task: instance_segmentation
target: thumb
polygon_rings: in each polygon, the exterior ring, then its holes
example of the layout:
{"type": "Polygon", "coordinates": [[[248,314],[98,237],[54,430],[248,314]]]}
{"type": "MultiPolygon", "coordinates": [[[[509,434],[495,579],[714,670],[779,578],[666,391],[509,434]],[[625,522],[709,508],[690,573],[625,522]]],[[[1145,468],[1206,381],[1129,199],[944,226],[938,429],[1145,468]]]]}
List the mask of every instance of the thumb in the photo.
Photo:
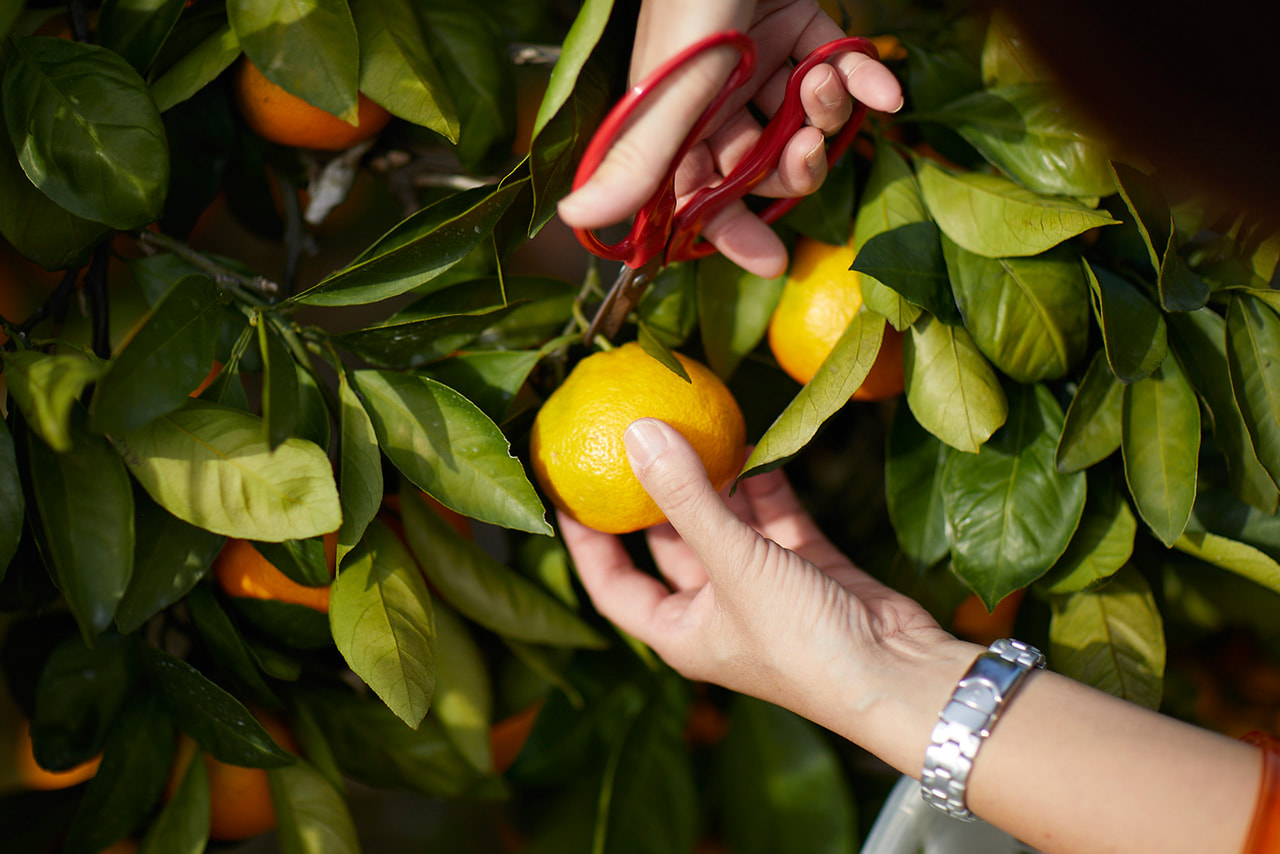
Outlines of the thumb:
{"type": "Polygon", "coordinates": [[[732,567],[742,566],[759,539],[759,535],[733,512],[710,482],[702,462],[691,445],[676,429],[658,419],[644,418],[631,423],[625,432],[623,438],[633,472],[675,529],[698,557],[711,577],[732,567]]]}

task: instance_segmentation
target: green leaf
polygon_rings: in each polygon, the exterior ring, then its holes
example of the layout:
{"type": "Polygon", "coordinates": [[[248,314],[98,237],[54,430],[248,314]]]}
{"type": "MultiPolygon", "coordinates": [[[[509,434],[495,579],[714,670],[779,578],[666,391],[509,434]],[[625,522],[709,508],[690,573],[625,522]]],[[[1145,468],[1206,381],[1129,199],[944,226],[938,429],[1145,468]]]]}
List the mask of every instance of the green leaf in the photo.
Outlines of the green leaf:
{"type": "Polygon", "coordinates": [[[777,467],[804,448],[827,419],[845,405],[870,372],[882,343],[885,325],[884,319],[868,311],[859,311],[850,322],[833,349],[810,382],[801,389],[756,444],[737,479],[777,467]]]}
{"type": "Polygon", "coordinates": [[[370,98],[398,117],[434,131],[456,144],[460,135],[457,110],[447,85],[428,48],[421,24],[414,7],[408,0],[366,0],[352,6],[360,44],[360,89],[370,98]]]}
{"type": "Polygon", "coordinates": [[[861,274],[868,275],[896,292],[912,305],[922,308],[944,323],[952,326],[962,322],[952,292],[937,226],[933,222],[924,221],[905,224],[872,237],[858,249],[851,269],[861,274]]]}
{"type": "Polygon", "coordinates": [[[501,526],[537,533],[551,533],[545,511],[519,460],[511,455],[506,438],[482,412],[455,391],[434,380],[400,373],[363,370],[352,373],[353,383],[372,420],[382,451],[409,480],[445,505],[469,517],[501,526]]]}
{"type": "Polygon", "coordinates": [[[57,645],[44,662],[35,686],[34,705],[30,728],[34,758],[40,766],[55,771],[67,770],[101,753],[110,731],[136,683],[136,669],[132,642],[118,635],[110,633],[100,636],[91,648],[79,637],[74,636],[57,645]]]}
{"type": "Polygon", "coordinates": [[[24,4],[24,0],[4,0],[0,5],[0,39],[8,35],[16,19],[23,9],[24,4]]]}
{"type": "Polygon", "coordinates": [[[1208,532],[1187,531],[1174,543],[1173,547],[1217,567],[1235,573],[1275,592],[1280,592],[1280,563],[1260,550],[1247,544],[1208,532]]]}
{"type": "Polygon", "coordinates": [[[733,374],[743,357],[755,349],[764,336],[785,284],[785,275],[769,280],[746,272],[718,253],[697,263],[697,284],[696,289],[703,347],[707,363],[720,378],[726,380],[733,374]]]}
{"type": "Polygon", "coordinates": [[[645,352],[686,383],[692,382],[684,366],[666,346],[641,323],[638,330],[637,342],[645,352]]]}
{"type": "Polygon", "coordinates": [[[247,56],[269,80],[305,101],[354,125],[357,115],[357,96],[359,65],[359,47],[355,25],[345,0],[298,0],[263,3],[252,0],[228,0],[227,9],[229,21],[247,56]]]}
{"type": "Polygon", "coordinates": [[[224,537],[189,524],[179,519],[139,492],[135,494],[135,522],[136,540],[133,573],[115,614],[116,624],[120,631],[127,634],[137,630],[153,616],[184,597],[205,575],[224,542],[224,537]]]}
{"type": "Polygon", "coordinates": [[[1120,570],[1132,555],[1137,523],[1128,504],[1118,493],[1107,479],[1090,475],[1087,499],[1081,521],[1065,553],[1042,580],[1046,591],[1053,594],[1069,594],[1093,589],[1120,570]]]}
{"type": "Polygon", "coordinates": [[[1089,288],[1075,253],[1065,249],[1054,249],[1031,258],[990,259],[975,255],[944,239],[943,248],[957,305],[965,325],[980,350],[1000,370],[1019,382],[1028,383],[1064,377],[1087,350],[1089,329],[1089,288]]]}
{"type": "Polygon", "coordinates": [[[358,356],[371,365],[406,370],[417,369],[444,358],[470,344],[486,330],[513,312],[515,305],[484,309],[475,313],[451,314],[437,317],[417,318],[412,315],[394,316],[380,323],[336,337],[335,343],[358,356]]]}
{"type": "Polygon", "coordinates": [[[887,440],[884,474],[888,514],[894,529],[899,547],[919,568],[932,566],[944,557],[950,549],[942,491],[942,475],[950,448],[917,424],[907,407],[897,407],[894,413],[887,440]]]}
{"type": "Polygon", "coordinates": [[[276,744],[259,722],[236,698],[205,677],[188,663],[152,647],[145,647],[145,659],[149,679],[173,720],[206,751],[222,762],[257,768],[272,768],[290,764],[294,758],[276,744]]]}
{"type": "Polygon", "coordinates": [[[208,276],[195,275],[181,278],[139,322],[133,335],[107,365],[105,372],[97,385],[91,409],[91,425],[96,431],[106,433],[126,433],[180,407],[208,373],[214,358],[220,324],[221,293],[208,276]]]}
{"type": "Polygon", "coordinates": [[[1010,386],[1009,420],[977,454],[951,454],[943,473],[942,493],[952,542],[951,553],[954,569],[991,609],[1010,592],[1026,586],[1045,573],[1064,553],[1080,521],[1086,498],[1086,481],[1083,473],[1063,475],[1054,466],[1053,457],[1064,416],[1046,386],[1010,386]]]}
{"type": "Polygon", "coordinates": [[[1210,486],[1198,489],[1196,505],[1187,531],[1206,530],[1253,546],[1280,562],[1280,517],[1270,512],[1265,513],[1239,500],[1228,491],[1210,486]]]}
{"type": "Polygon", "coordinates": [[[141,77],[118,54],[101,47],[58,38],[25,38],[13,40],[14,51],[3,80],[3,106],[9,136],[26,176],[48,197],[74,214],[121,230],[135,228],[158,218],[169,183],[169,158],[165,132],[157,109],[141,77]]]}
{"type": "MultiPolygon", "coordinates": [[[[853,230],[854,247],[863,247],[872,237],[907,224],[925,221],[927,215],[914,174],[907,162],[889,142],[877,136],[871,171],[859,202],[853,230]]],[[[864,304],[887,319],[899,332],[904,331],[919,317],[920,309],[873,277],[864,274],[860,282],[864,304]]]]}
{"type": "Polygon", "coordinates": [[[280,701],[267,683],[248,644],[218,601],[210,585],[197,585],[185,599],[193,624],[212,659],[217,662],[220,671],[231,676],[235,684],[242,686],[246,694],[255,702],[275,708],[280,707],[280,701]]]}
{"type": "Polygon", "coordinates": [[[157,107],[162,113],[187,100],[203,89],[229,67],[241,54],[240,42],[229,25],[223,25],[204,39],[193,49],[181,56],[178,61],[153,80],[150,88],[157,107]]]}
{"type": "Polygon", "coordinates": [[[1162,696],[1166,649],[1161,616],[1147,582],[1135,569],[1124,569],[1099,591],[1077,593],[1055,605],[1050,627],[1050,655],[1056,671],[1124,699],[1154,709],[1159,707],[1162,696]]]}
{"type": "Polygon", "coordinates": [[[723,824],[726,842],[740,854],[841,854],[857,848],[855,799],[839,757],[818,727],[780,707],[743,695],[735,695],[731,704],[729,733],[716,749],[716,779],[723,794],[723,824]]]}
{"type": "Polygon", "coordinates": [[[297,419],[292,435],[312,442],[323,449],[329,449],[331,433],[330,415],[325,390],[321,390],[321,382],[309,364],[297,363],[295,372],[298,385],[298,408],[297,419]]]}
{"type": "Polygon", "coordinates": [[[95,381],[102,373],[101,363],[78,353],[47,355],[34,350],[3,353],[5,376],[9,391],[33,431],[49,446],[60,453],[69,451],[72,447],[71,424],[72,410],[87,385],[95,381]]]}
{"type": "Polygon", "coordinates": [[[97,43],[122,55],[139,74],[144,76],[184,8],[186,0],[105,0],[99,14],[97,28],[97,43]]]}
{"type": "Polygon", "coordinates": [[[1092,209],[1072,199],[1042,196],[1022,188],[1002,177],[976,172],[951,175],[926,160],[919,169],[918,178],[925,203],[941,231],[954,242],[971,252],[988,257],[1019,257],[1036,255],[1068,239],[1098,226],[1118,224],[1107,212],[1092,209]]]}
{"type": "Polygon", "coordinates": [[[328,565],[327,550],[324,537],[288,540],[277,543],[265,542],[252,542],[253,548],[273,566],[289,578],[299,584],[312,587],[328,586],[332,579],[332,571],[328,565]]]}
{"type": "Polygon", "coordinates": [[[328,650],[332,648],[333,642],[327,614],[308,606],[285,602],[244,597],[228,599],[239,618],[250,624],[262,635],[294,649],[309,650],[328,650]]]}
{"type": "Polygon", "coordinates": [[[38,439],[28,443],[33,487],[50,562],[61,590],[85,638],[90,641],[110,625],[132,574],[134,553],[133,496],[127,472],[104,438],[89,433],[75,418],[72,425],[72,450],[58,454],[38,439]]]}
{"type": "Polygon", "coordinates": [[[209,783],[207,767],[202,755],[196,755],[189,764],[174,794],[151,824],[141,842],[140,854],[203,854],[208,840],[210,826],[209,783]]]}
{"type": "MultiPolygon", "coordinates": [[[[656,274],[652,283],[643,295],[637,309],[638,317],[664,345],[671,348],[679,348],[688,338],[698,321],[699,289],[698,278],[701,265],[697,263],[677,263],[665,267],[656,274]]],[[[707,261],[718,257],[713,255],[707,261]]]]}
{"type": "Polygon", "coordinates": [[[847,154],[834,163],[829,163],[829,170],[819,189],[803,197],[785,217],[786,224],[802,234],[816,240],[834,245],[845,243],[850,237],[849,227],[854,217],[855,183],[856,174],[854,157],[847,154]]]}
{"type": "Polygon", "coordinates": [[[984,158],[1028,190],[1038,194],[1084,197],[1107,196],[1115,191],[1106,143],[1090,132],[1047,83],[1028,82],[986,88],[955,101],[922,117],[943,123],[954,130],[982,154],[984,158]]]}
{"type": "Polygon", "coordinates": [[[433,712],[453,743],[476,769],[483,772],[491,769],[490,728],[493,716],[493,698],[488,671],[483,654],[468,630],[465,622],[449,606],[437,601],[434,605],[438,656],[433,712]]]}
{"type": "Polygon", "coordinates": [[[342,524],[338,531],[337,565],[341,566],[346,556],[362,538],[366,529],[380,508],[384,490],[381,456],[372,422],[351,385],[347,371],[341,371],[339,377],[340,419],[339,470],[339,490],[342,514],[342,524]]]}
{"type": "Polygon", "coordinates": [[[345,799],[328,779],[304,760],[300,759],[293,765],[268,771],[272,801],[278,820],[276,835],[282,854],[358,854],[360,848],[355,826],[345,799]]]}
{"type": "Polygon", "coordinates": [[[25,512],[25,504],[14,441],[4,420],[0,418],[0,581],[5,577],[5,571],[16,552],[22,535],[25,512]]]}
{"type": "Polygon", "coordinates": [[[903,359],[907,402],[920,425],[947,444],[961,451],[975,453],[1006,420],[1008,405],[1005,394],[994,371],[981,355],[968,332],[961,326],[948,326],[929,316],[913,325],[910,336],[903,341],[903,359]]]}
{"type": "Polygon", "coordinates": [[[1276,367],[1280,362],[1280,317],[1274,309],[1253,296],[1238,293],[1232,296],[1226,322],[1227,351],[1232,388],[1259,461],[1275,483],[1280,484],[1280,371],[1276,367]]]}
{"type": "Polygon", "coordinates": [[[260,315],[257,322],[258,340],[263,366],[262,417],[265,437],[269,450],[274,451],[293,433],[299,414],[299,394],[297,370],[293,357],[281,334],[265,316],[260,315]]]}
{"type": "Polygon", "coordinates": [[[541,351],[506,350],[478,351],[472,350],[434,363],[424,369],[423,373],[460,393],[478,407],[491,420],[500,425],[507,418],[513,404],[530,374],[543,356],[541,351]]]}
{"type": "Polygon", "coordinates": [[[1150,377],[1125,387],[1122,405],[1122,450],[1126,478],[1140,516],[1166,546],[1173,545],[1185,529],[1195,499],[1200,438],[1200,411],[1198,401],[1176,359],[1167,359],[1150,377]]]}
{"type": "Polygon", "coordinates": [[[604,638],[553,595],[532,581],[504,566],[474,543],[466,540],[429,507],[418,491],[405,486],[400,493],[405,536],[426,578],[445,600],[462,614],[478,624],[504,636],[523,641],[577,647],[598,648],[606,645],[604,638]]]}
{"type": "Polygon", "coordinates": [[[1083,470],[1101,461],[1120,448],[1122,433],[1122,416],[1123,386],[1111,371],[1104,354],[1100,350],[1095,356],[1079,385],[1068,408],[1056,455],[1056,466],[1060,472],[1069,473],[1083,470]]]}
{"type": "Polygon", "coordinates": [[[1135,287],[1122,277],[1102,267],[1095,267],[1084,260],[1084,269],[1090,285],[1094,315],[1101,330],[1107,359],[1113,374],[1124,384],[1134,383],[1148,376],[1160,366],[1167,354],[1167,332],[1163,313],[1135,287]]]}
{"type": "Polygon", "coordinates": [[[345,306],[371,303],[394,297],[421,286],[445,272],[464,258],[491,233],[498,220],[529,180],[523,178],[498,187],[485,186],[450,196],[415,213],[396,226],[345,267],[331,274],[313,287],[292,298],[292,302],[313,305],[345,306]]]}
{"type": "Polygon", "coordinates": [[[409,726],[416,728],[428,711],[435,686],[435,631],[430,594],[407,548],[385,524],[374,521],[351,554],[332,586],[329,618],[335,644],[354,672],[409,726]]]}
{"type": "Polygon", "coordinates": [[[1007,14],[996,9],[990,17],[981,57],[982,80],[986,86],[998,86],[1052,79],[1052,73],[1042,65],[1031,46],[1014,25],[1007,14]]]}
{"type": "Polygon", "coordinates": [[[535,120],[533,135],[534,140],[570,98],[580,94],[576,85],[579,81],[579,76],[600,39],[609,20],[613,5],[612,0],[584,0],[562,44],[560,54],[551,73],[547,89],[535,120]]]}
{"type": "Polygon", "coordinates": [[[182,408],[112,440],[133,474],[156,502],[181,519],[209,531],[240,538],[272,542],[309,537],[337,530],[341,522],[341,511],[330,462],[322,449],[304,440],[288,439],[272,452],[263,438],[262,420],[243,411],[194,399],[182,408]]]}

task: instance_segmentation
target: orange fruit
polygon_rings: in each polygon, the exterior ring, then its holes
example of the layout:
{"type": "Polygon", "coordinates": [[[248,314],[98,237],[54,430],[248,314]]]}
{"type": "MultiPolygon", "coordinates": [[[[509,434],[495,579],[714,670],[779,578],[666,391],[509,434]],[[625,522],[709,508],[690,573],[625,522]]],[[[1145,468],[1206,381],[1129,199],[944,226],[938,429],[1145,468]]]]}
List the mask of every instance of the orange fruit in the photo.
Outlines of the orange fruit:
{"type": "Polygon", "coordinates": [[[1025,591],[1019,588],[996,604],[995,608],[989,612],[977,594],[971,594],[958,606],[952,617],[951,629],[954,634],[972,642],[987,645],[998,639],[1012,636],[1018,608],[1025,591]]]}
{"type": "Polygon", "coordinates": [[[745,426],[743,415],[730,391],[710,369],[695,360],[676,354],[692,381],[687,383],[633,341],[611,350],[594,353],[577,364],[561,386],[548,397],[535,419],[531,435],[531,459],[534,473],[556,507],[581,523],[607,533],[628,533],[663,522],[666,517],[644,490],[629,467],[622,435],[629,424],[641,417],[659,418],[677,429],[696,449],[716,490],[730,484],[745,456],[745,426]]]}
{"type": "MultiPolygon", "coordinates": [[[[771,349],[780,367],[800,384],[808,383],[831,352],[848,325],[862,306],[860,275],[850,269],[856,252],[850,244],[834,245],[802,237],[796,244],[787,280],[769,325],[768,338],[771,349]]],[[[900,395],[904,387],[901,350],[902,335],[886,323],[880,351],[868,375],[852,396],[853,400],[874,401],[900,395]]]]}
{"type": "Polygon", "coordinates": [[[359,97],[357,123],[352,125],[292,94],[268,79],[252,62],[245,57],[235,77],[235,90],[237,105],[250,127],[264,139],[286,146],[332,151],[344,150],[378,134],[392,118],[387,111],[361,93],[359,97]]]}
{"type": "Polygon", "coordinates": [[[189,393],[189,397],[196,398],[200,396],[213,382],[219,375],[223,367],[222,363],[215,359],[212,363],[209,371],[205,377],[196,388],[189,393]]]}
{"type": "Polygon", "coordinates": [[[64,771],[49,771],[38,764],[34,756],[29,721],[23,720],[18,727],[15,756],[16,770],[19,784],[25,789],[52,790],[67,788],[85,782],[95,775],[100,763],[100,755],[64,771]]]}
{"type": "MultiPolygon", "coordinates": [[[[239,841],[263,834],[277,826],[267,772],[263,769],[227,764],[205,753],[204,758],[208,774],[210,815],[210,838],[221,841],[239,841]]],[[[166,791],[166,800],[174,796],[196,751],[196,743],[184,734],[180,739],[174,765],[166,791]]],[[[293,753],[299,752],[296,743],[283,723],[272,716],[255,710],[255,716],[279,746],[293,753]]]]}
{"type": "MultiPolygon", "coordinates": [[[[229,596],[270,600],[302,605],[327,614],[329,608],[330,590],[328,586],[312,587],[298,584],[272,565],[249,541],[233,538],[228,540],[214,562],[213,571],[217,582],[229,596]]],[[[337,532],[324,535],[326,558],[330,576],[334,573],[336,562],[337,532]]]]}
{"type": "Polygon", "coordinates": [[[98,854],[136,854],[139,850],[139,843],[133,839],[125,838],[114,843],[106,848],[101,850],[98,854]]]}
{"type": "Polygon", "coordinates": [[[529,737],[541,708],[541,701],[536,701],[518,712],[493,724],[490,729],[490,745],[493,768],[496,773],[502,774],[512,765],[522,750],[529,737]]]}

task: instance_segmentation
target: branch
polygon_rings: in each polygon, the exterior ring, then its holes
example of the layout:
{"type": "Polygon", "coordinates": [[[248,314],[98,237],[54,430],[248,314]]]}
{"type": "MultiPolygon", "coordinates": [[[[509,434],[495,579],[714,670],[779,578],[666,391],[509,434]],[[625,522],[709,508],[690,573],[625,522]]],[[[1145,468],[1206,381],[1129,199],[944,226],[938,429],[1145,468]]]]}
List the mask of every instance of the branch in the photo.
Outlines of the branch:
{"type": "MultiPolygon", "coordinates": [[[[162,233],[143,229],[135,235],[138,240],[144,247],[172,252],[210,275],[219,286],[236,291],[243,289],[270,297],[278,295],[281,289],[276,283],[261,276],[247,276],[236,272],[214,261],[208,257],[192,249],[183,242],[162,233]]],[[[249,302],[260,302],[256,295],[243,294],[249,302]]]]}

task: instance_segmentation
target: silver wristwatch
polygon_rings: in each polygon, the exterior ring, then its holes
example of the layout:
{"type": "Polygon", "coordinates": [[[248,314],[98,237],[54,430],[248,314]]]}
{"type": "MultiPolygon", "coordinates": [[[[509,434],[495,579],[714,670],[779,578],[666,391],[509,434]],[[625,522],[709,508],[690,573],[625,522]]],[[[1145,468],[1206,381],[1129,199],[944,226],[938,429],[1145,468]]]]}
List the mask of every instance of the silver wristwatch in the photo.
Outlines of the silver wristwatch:
{"type": "Polygon", "coordinates": [[[1038,649],[1016,640],[1003,639],[993,642],[987,651],[979,656],[960,680],[950,700],[940,712],[927,749],[921,780],[921,793],[926,802],[957,819],[970,821],[976,818],[966,805],[966,787],[975,757],[985,738],[989,735],[1004,708],[1030,671],[1045,666],[1045,657],[1038,649]]]}

